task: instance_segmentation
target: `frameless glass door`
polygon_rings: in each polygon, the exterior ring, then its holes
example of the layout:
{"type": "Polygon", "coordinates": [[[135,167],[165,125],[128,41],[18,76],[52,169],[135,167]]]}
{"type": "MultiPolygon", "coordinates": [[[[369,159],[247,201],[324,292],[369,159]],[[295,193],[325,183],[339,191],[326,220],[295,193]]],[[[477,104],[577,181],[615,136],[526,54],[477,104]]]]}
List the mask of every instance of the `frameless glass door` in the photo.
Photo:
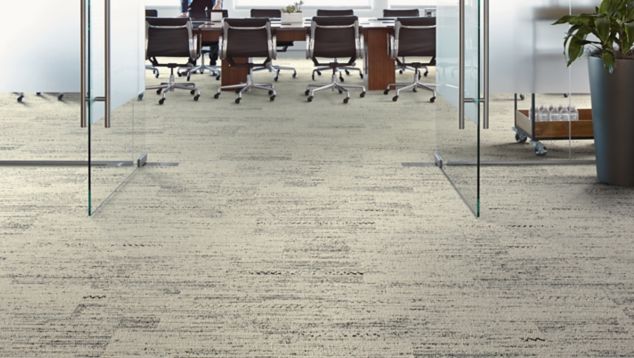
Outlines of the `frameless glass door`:
{"type": "Polygon", "coordinates": [[[141,100],[144,92],[144,37],[145,33],[144,4],[143,0],[85,0],[83,4],[86,24],[84,55],[87,60],[84,79],[86,102],[85,115],[89,141],[89,186],[88,191],[89,211],[91,215],[125,183],[138,166],[143,164],[145,159],[143,133],[144,112],[141,100]]]}
{"type": "Polygon", "coordinates": [[[481,123],[486,124],[486,110],[484,74],[483,37],[482,26],[484,10],[482,0],[439,0],[437,12],[437,71],[438,101],[435,110],[436,132],[436,163],[442,170],[466,203],[477,217],[480,213],[480,159],[479,144],[481,123]]]}

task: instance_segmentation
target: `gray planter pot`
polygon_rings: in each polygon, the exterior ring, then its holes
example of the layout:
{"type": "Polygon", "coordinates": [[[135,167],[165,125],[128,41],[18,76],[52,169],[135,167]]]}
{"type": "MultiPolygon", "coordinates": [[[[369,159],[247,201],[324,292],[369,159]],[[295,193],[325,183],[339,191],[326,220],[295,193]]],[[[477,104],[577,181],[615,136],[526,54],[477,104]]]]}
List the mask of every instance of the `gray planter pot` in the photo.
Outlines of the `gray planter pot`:
{"type": "Polygon", "coordinates": [[[589,66],[590,82],[592,103],[593,127],[595,143],[597,176],[600,182],[611,185],[624,186],[634,186],[634,60],[621,59],[617,61],[614,72],[611,74],[606,70],[602,59],[592,55],[588,60],[589,66]]]}

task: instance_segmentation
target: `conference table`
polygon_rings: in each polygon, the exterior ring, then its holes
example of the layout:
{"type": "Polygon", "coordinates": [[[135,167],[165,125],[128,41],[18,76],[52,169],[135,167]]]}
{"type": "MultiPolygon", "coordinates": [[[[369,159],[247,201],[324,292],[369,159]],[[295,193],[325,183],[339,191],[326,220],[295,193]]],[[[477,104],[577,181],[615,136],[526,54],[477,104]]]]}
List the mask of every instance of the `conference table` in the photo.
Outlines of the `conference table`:
{"type": "MultiPolygon", "coordinates": [[[[389,35],[393,32],[395,19],[359,18],[359,25],[364,38],[364,45],[365,55],[363,59],[364,78],[368,90],[384,90],[390,84],[395,82],[395,62],[388,54],[389,35]]],[[[305,41],[306,37],[310,30],[311,18],[306,18],[303,24],[286,25],[277,20],[271,20],[272,33],[276,36],[278,42],[287,41],[305,41]]],[[[245,82],[249,70],[244,66],[232,66],[226,61],[222,61],[222,86],[245,82]]],[[[202,42],[216,42],[222,34],[222,25],[218,23],[204,23],[196,27],[196,31],[202,42]]]]}

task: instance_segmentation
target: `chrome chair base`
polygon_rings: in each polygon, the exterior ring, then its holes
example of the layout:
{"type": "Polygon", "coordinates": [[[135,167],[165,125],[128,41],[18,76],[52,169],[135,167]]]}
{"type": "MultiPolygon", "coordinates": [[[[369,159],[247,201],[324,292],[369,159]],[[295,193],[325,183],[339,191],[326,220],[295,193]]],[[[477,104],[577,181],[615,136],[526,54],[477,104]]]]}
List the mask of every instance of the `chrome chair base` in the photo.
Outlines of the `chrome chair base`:
{"type": "Polygon", "coordinates": [[[395,89],[397,93],[392,99],[395,103],[399,99],[401,92],[410,90],[415,92],[419,89],[424,89],[432,92],[433,96],[428,100],[432,103],[434,103],[436,99],[436,85],[419,81],[421,74],[421,68],[414,68],[414,77],[412,82],[408,83],[397,83],[388,85],[383,94],[388,95],[391,89],[395,89]]]}
{"type": "Polygon", "coordinates": [[[179,69],[178,74],[179,77],[186,76],[188,81],[190,80],[192,74],[197,73],[204,74],[207,70],[210,74],[210,75],[216,78],[216,80],[220,80],[222,71],[220,66],[213,66],[205,64],[205,53],[203,53],[201,57],[201,65],[196,65],[190,68],[183,68],[179,69]]]}
{"type": "Polygon", "coordinates": [[[175,77],[174,72],[174,68],[171,68],[170,76],[168,82],[164,82],[159,85],[146,87],[146,90],[156,90],[157,95],[161,95],[159,102],[160,105],[163,105],[166,99],[167,92],[173,92],[176,90],[188,90],[193,97],[194,101],[198,101],[200,97],[200,92],[195,83],[188,82],[186,83],[177,83],[175,77]]]}
{"type": "Polygon", "coordinates": [[[253,69],[252,71],[255,72],[267,70],[270,72],[275,72],[274,82],[275,81],[276,83],[279,79],[279,76],[281,71],[293,71],[292,78],[297,78],[297,72],[295,68],[290,66],[283,66],[279,65],[269,64],[268,66],[264,67],[258,67],[253,69]]]}
{"type": "Polygon", "coordinates": [[[235,100],[236,105],[240,103],[244,94],[252,89],[263,90],[267,91],[269,96],[269,101],[274,101],[276,97],[277,93],[275,89],[273,84],[269,83],[255,83],[253,79],[252,74],[247,74],[247,82],[233,85],[221,86],[218,88],[217,92],[214,96],[215,100],[219,98],[223,90],[233,90],[236,92],[237,96],[235,100]]]}
{"type": "Polygon", "coordinates": [[[340,73],[343,67],[332,69],[331,82],[327,84],[309,84],[307,90],[306,88],[305,94],[307,97],[307,102],[312,102],[314,98],[315,93],[329,89],[333,91],[336,90],[341,94],[345,92],[346,96],[343,101],[343,103],[348,104],[350,97],[349,89],[357,89],[361,90],[360,98],[363,98],[367,92],[365,86],[359,85],[345,85],[340,81],[338,81],[338,73],[341,77],[340,73]]]}
{"type": "MultiPolygon", "coordinates": [[[[344,82],[345,80],[342,73],[343,72],[347,73],[345,74],[349,76],[351,71],[355,71],[359,72],[359,75],[362,80],[364,78],[364,74],[363,70],[357,67],[351,66],[341,66],[343,67],[339,67],[338,74],[339,72],[339,78],[340,82],[344,82]]],[[[315,80],[315,74],[321,76],[321,72],[330,70],[331,68],[327,66],[320,66],[322,67],[317,67],[313,69],[311,77],[312,77],[312,80],[315,80]]]]}

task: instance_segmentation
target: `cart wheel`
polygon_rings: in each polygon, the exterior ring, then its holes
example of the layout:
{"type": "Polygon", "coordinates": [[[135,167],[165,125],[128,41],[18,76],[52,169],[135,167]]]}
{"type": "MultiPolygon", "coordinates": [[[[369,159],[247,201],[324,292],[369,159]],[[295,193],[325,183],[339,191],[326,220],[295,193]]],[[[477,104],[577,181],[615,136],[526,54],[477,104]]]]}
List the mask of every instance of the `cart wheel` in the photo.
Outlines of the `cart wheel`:
{"type": "Polygon", "coordinates": [[[515,137],[516,142],[522,144],[526,142],[527,141],[527,137],[519,134],[518,132],[517,134],[516,132],[515,137]]]}

